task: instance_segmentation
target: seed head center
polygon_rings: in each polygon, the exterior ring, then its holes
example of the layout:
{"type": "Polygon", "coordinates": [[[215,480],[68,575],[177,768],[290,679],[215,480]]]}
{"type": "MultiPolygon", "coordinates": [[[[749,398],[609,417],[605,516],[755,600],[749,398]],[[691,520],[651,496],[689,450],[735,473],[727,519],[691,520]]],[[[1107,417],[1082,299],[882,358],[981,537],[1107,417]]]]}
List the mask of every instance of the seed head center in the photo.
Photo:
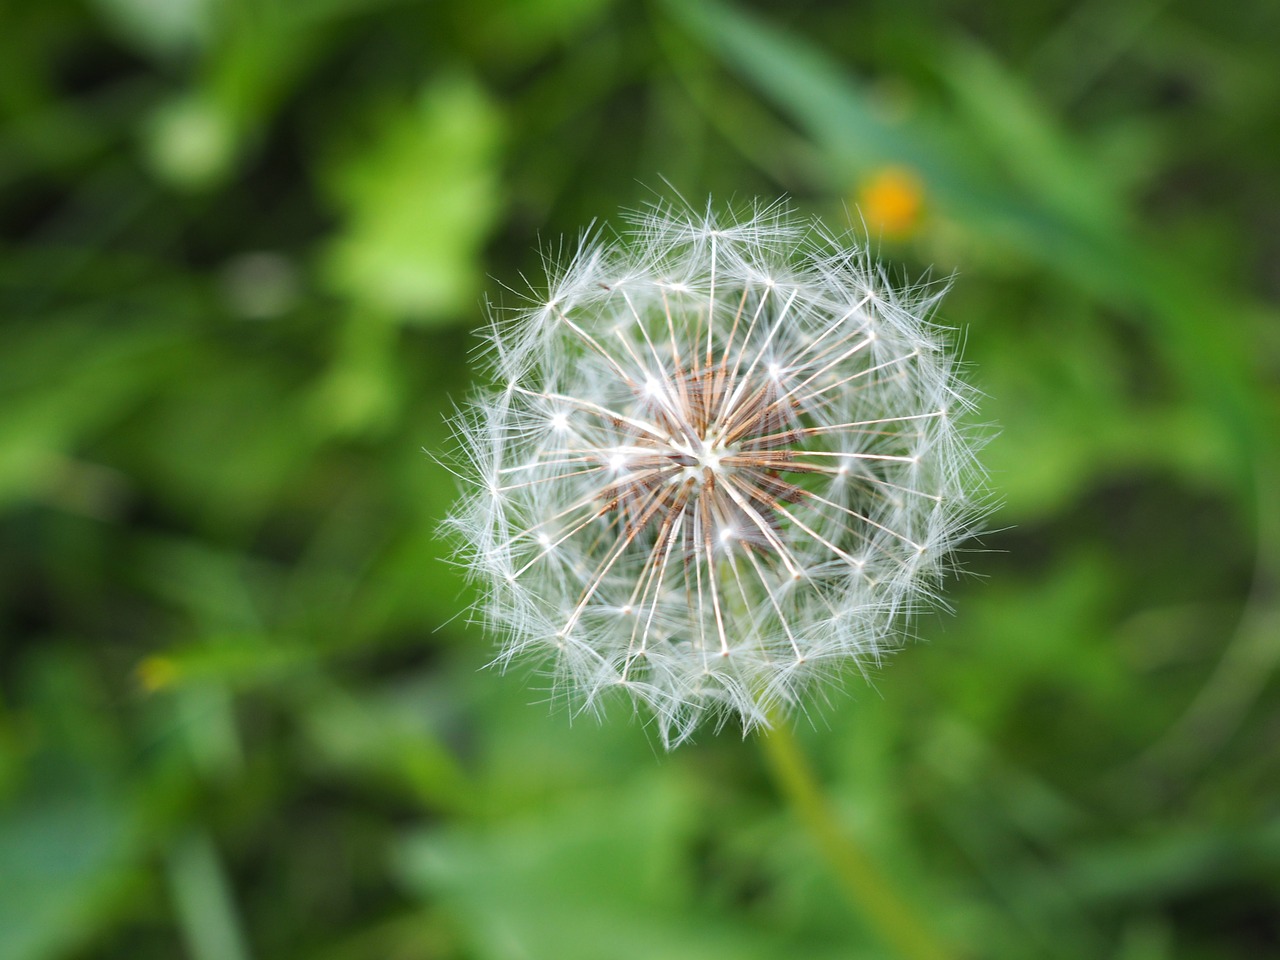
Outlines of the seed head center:
{"type": "Polygon", "coordinates": [[[711,470],[714,474],[722,471],[722,462],[726,457],[731,456],[733,451],[720,441],[704,437],[697,455],[699,466],[711,470]]]}
{"type": "Polygon", "coordinates": [[[734,455],[736,451],[717,437],[706,436],[690,444],[687,456],[693,461],[686,468],[686,475],[700,485],[706,482],[709,477],[721,477],[729,470],[724,461],[734,455]]]}

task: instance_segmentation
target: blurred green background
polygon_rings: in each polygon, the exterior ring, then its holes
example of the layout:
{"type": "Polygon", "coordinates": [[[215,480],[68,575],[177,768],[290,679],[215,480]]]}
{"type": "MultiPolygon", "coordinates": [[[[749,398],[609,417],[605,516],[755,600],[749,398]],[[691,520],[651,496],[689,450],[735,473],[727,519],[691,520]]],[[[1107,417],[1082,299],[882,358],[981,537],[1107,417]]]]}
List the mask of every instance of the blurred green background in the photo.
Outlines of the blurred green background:
{"type": "Polygon", "coordinates": [[[550,708],[538,677],[483,671],[494,642],[460,616],[471,596],[435,533],[457,485],[428,455],[448,446],[444,416],[471,388],[468,360],[487,297],[508,304],[589,221],[680,191],[694,202],[788,195],[803,213],[859,222],[906,277],[958,275],[941,316],[961,330],[986,419],[1001,425],[986,457],[1002,507],[948,595],[955,612],[921,619],[915,642],[866,683],[854,673],[797,725],[838,813],[937,936],[965,957],[1208,958],[1280,956],[1280,308],[1280,6],[1267,0],[797,2],[546,0],[4,0],[0,29],[0,958],[315,958],[333,960],[890,957],[770,781],[755,742],[709,731],[669,757],[623,705],[602,723],[550,708]]]}

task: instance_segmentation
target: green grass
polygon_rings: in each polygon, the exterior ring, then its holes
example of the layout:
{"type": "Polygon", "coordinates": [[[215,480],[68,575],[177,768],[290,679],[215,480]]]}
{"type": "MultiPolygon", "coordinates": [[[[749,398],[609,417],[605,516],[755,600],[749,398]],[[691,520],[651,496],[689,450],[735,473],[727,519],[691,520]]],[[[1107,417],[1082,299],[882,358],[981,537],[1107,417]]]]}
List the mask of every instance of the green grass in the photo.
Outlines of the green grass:
{"type": "Polygon", "coordinates": [[[852,670],[795,730],[839,827],[953,956],[1218,960],[1280,953],[1280,767],[1273,741],[1280,716],[1280,328],[1276,183],[1280,175],[1280,14],[1268,3],[922,4],[509,2],[14,0],[0,14],[0,958],[459,960],[899,956],[823,856],[753,740],[707,731],[670,756],[625,708],[599,722],[552,708],[540,677],[483,670],[496,642],[465,622],[471,592],[436,535],[457,483],[431,456],[448,448],[445,416],[472,386],[468,366],[486,300],[513,303],[565,236],[660,196],[778,197],[837,224],[864,216],[874,245],[906,275],[956,276],[941,317],[962,331],[985,418],[1000,427],[985,456],[1002,506],[947,593],[954,612],[920,619],[915,642],[865,680],[852,670]],[[875,220],[865,185],[891,167],[919,183],[920,215],[897,233],[875,220]]]}

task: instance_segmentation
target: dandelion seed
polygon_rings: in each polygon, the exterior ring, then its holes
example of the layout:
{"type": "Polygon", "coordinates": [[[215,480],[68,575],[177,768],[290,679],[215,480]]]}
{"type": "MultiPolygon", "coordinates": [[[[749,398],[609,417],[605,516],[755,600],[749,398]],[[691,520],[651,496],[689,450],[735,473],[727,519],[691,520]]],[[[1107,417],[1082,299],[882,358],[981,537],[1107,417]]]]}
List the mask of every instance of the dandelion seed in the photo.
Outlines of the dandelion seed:
{"type": "Polygon", "coordinates": [[[897,642],[912,611],[932,600],[949,553],[975,522],[975,440],[962,424],[971,402],[943,332],[928,320],[942,291],[927,287],[895,289],[882,269],[847,239],[772,205],[726,221],[664,206],[633,216],[630,230],[613,240],[588,238],[534,306],[495,321],[488,332],[494,380],[507,388],[479,396],[456,420],[467,472],[478,479],[451,518],[465,562],[486,591],[482,619],[506,639],[498,662],[540,654],[561,689],[589,708],[621,689],[651,713],[668,747],[686,739],[702,720],[740,719],[745,730],[764,723],[768,710],[795,706],[806,689],[847,662],[874,662],[897,642]]]}

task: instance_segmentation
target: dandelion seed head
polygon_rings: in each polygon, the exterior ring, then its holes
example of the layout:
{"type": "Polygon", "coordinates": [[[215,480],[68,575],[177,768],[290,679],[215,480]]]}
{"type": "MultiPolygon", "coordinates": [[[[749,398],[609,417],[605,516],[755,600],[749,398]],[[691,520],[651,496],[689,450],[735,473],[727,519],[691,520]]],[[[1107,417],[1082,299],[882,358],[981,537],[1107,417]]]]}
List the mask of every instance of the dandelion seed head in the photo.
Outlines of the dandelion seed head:
{"type": "Polygon", "coordinates": [[[454,421],[467,474],[477,479],[449,519],[465,563],[485,588],[480,618],[505,640],[497,663],[540,655],[555,689],[594,711],[606,697],[625,696],[650,715],[668,747],[687,739],[703,721],[739,720],[747,731],[847,664],[874,665],[903,635],[907,616],[936,601],[937,582],[955,545],[970,533],[978,515],[976,441],[963,422],[973,405],[944,331],[930,321],[940,294],[931,287],[895,287],[880,266],[848,238],[771,204],[731,218],[661,206],[633,217],[629,229],[614,237],[592,234],[562,268],[550,264],[549,293],[494,321],[486,334],[492,375],[503,388],[481,394],[454,421]]]}

